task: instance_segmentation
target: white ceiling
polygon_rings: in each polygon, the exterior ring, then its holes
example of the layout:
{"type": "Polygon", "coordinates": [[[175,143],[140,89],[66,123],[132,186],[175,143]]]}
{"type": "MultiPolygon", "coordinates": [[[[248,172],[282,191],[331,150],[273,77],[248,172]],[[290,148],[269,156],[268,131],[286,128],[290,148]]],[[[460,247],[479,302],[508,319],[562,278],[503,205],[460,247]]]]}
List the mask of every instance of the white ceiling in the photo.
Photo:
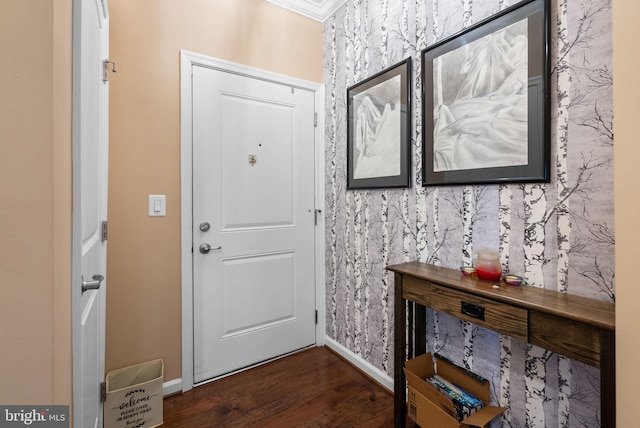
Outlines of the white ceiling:
{"type": "Polygon", "coordinates": [[[341,6],[347,1],[345,0],[265,0],[267,1],[315,20],[322,22],[330,16],[341,6]]]}

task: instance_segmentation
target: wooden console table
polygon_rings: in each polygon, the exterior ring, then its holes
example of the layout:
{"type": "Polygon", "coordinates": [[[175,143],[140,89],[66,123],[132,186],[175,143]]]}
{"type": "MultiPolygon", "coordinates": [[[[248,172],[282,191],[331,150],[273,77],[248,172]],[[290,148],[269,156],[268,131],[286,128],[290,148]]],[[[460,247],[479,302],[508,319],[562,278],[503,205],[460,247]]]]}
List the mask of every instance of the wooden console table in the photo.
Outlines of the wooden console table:
{"type": "Polygon", "coordinates": [[[601,427],[614,428],[616,423],[615,376],[615,304],[530,286],[510,286],[501,282],[498,289],[492,288],[497,282],[483,281],[464,276],[460,271],[417,262],[411,262],[386,267],[395,274],[394,327],[395,348],[394,353],[394,427],[406,427],[406,381],[403,370],[405,360],[426,352],[426,307],[519,339],[601,369],[601,427]],[[407,315],[411,326],[407,336],[407,315]]]}

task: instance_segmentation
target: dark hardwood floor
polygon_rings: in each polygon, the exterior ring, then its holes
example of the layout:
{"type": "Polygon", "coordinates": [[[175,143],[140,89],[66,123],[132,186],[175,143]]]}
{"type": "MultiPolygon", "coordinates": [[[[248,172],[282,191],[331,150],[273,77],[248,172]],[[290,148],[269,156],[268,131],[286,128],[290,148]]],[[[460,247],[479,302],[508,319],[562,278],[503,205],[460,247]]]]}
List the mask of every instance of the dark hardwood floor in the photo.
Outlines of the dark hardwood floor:
{"type": "Polygon", "coordinates": [[[393,427],[393,399],[392,394],[356,369],[336,354],[324,347],[320,347],[301,352],[193,389],[185,393],[168,397],[164,401],[164,428],[209,427],[372,427],[393,427]]]}

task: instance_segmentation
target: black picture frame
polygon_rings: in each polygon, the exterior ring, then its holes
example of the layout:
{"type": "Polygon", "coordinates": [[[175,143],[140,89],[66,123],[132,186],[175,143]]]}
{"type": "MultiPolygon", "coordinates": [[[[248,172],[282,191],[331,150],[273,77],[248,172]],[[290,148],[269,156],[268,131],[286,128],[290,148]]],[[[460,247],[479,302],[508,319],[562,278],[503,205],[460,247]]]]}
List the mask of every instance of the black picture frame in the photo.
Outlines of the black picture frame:
{"type": "Polygon", "coordinates": [[[347,89],[347,189],[360,189],[410,187],[411,155],[410,137],[411,127],[411,104],[410,100],[411,70],[411,57],[396,64],[352,86],[347,89]]]}
{"type": "Polygon", "coordinates": [[[453,36],[426,48],[421,52],[423,84],[423,129],[422,184],[426,186],[441,185],[521,182],[550,182],[550,71],[549,48],[551,18],[549,0],[525,0],[453,36]]]}

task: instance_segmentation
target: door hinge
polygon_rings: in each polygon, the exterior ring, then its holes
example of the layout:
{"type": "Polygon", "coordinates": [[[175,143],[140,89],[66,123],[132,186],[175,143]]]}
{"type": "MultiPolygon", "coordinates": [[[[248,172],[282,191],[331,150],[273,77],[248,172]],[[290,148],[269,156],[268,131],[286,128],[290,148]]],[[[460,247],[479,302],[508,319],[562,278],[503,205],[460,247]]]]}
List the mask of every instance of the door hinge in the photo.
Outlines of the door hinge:
{"type": "Polygon", "coordinates": [[[107,221],[103,221],[102,223],[101,230],[101,238],[102,242],[106,241],[107,240],[108,230],[108,223],[107,221]]]}
{"type": "Polygon", "coordinates": [[[318,224],[318,219],[321,214],[322,214],[322,210],[318,209],[315,209],[314,221],[314,225],[317,226],[318,224]]]}
{"type": "Polygon", "coordinates": [[[315,323],[317,326],[318,322],[318,311],[316,308],[315,313],[315,323]]]}
{"type": "Polygon", "coordinates": [[[100,395],[102,402],[106,402],[107,391],[106,390],[106,382],[102,382],[100,385],[100,395]]]}
{"type": "Polygon", "coordinates": [[[318,125],[318,115],[316,111],[314,114],[314,127],[317,127],[318,125]]]}
{"type": "Polygon", "coordinates": [[[115,62],[110,61],[107,59],[103,61],[103,77],[102,75],[103,82],[108,82],[109,80],[109,64],[113,65],[112,66],[111,70],[114,74],[116,71],[116,66],[115,62]]]}

